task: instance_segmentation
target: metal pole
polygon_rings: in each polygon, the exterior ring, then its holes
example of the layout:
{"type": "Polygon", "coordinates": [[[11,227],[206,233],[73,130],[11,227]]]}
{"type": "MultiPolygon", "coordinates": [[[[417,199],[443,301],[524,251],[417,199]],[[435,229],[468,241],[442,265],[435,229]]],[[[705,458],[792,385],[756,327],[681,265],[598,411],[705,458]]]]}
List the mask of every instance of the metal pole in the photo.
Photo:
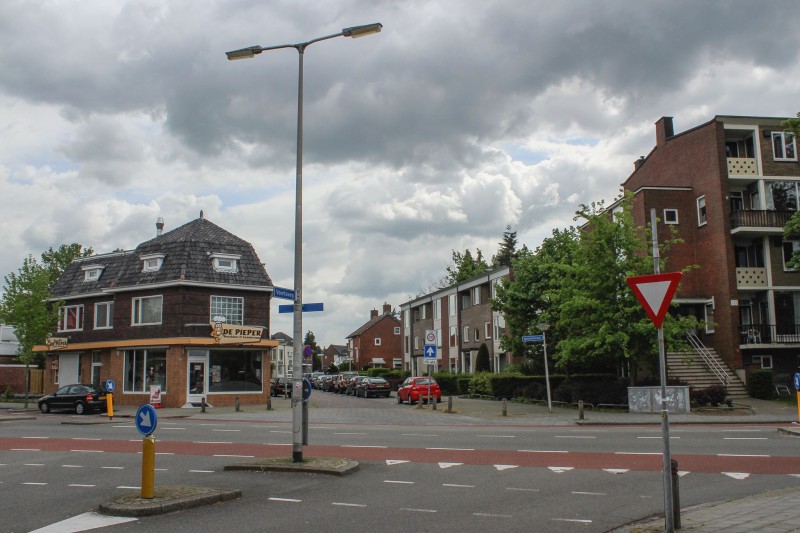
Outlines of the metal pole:
{"type": "Polygon", "coordinates": [[[547,356],[547,352],[546,331],[542,330],[543,337],[544,359],[544,363],[546,382],[547,399],[548,403],[548,409],[551,414],[552,412],[552,406],[550,385],[549,378],[548,361],[547,356]]]}
{"type": "MultiPolygon", "coordinates": [[[[658,327],[658,339],[661,397],[661,411],[663,450],[663,465],[662,463],[665,518],[665,532],[674,533],[674,517],[671,468],[671,462],[669,436],[669,416],[666,391],[666,360],[663,327],[658,327]]],[[[650,213],[652,236],[652,246],[654,273],[660,273],[659,255],[655,209],[651,209],[650,213]]]]}
{"type": "Polygon", "coordinates": [[[303,93],[303,64],[305,44],[297,47],[299,60],[298,89],[296,176],[296,189],[294,271],[294,283],[295,297],[293,319],[294,340],[293,345],[293,373],[292,380],[293,388],[291,400],[293,419],[293,449],[292,458],[295,463],[303,461],[302,421],[303,417],[302,400],[302,354],[300,348],[303,344],[302,335],[302,187],[303,93]]]}

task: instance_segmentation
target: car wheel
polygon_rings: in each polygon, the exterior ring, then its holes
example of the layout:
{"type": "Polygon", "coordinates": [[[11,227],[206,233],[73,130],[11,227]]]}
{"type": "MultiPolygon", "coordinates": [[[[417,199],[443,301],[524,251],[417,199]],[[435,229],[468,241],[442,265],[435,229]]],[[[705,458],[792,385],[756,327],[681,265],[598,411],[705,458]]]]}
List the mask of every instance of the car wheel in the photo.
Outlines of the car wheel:
{"type": "Polygon", "coordinates": [[[45,414],[49,413],[50,411],[49,405],[46,403],[44,402],[39,404],[39,408],[42,413],[45,414]]]}
{"type": "Polygon", "coordinates": [[[85,404],[82,402],[77,402],[75,405],[75,410],[76,414],[81,415],[85,414],[86,412],[85,404]]]}

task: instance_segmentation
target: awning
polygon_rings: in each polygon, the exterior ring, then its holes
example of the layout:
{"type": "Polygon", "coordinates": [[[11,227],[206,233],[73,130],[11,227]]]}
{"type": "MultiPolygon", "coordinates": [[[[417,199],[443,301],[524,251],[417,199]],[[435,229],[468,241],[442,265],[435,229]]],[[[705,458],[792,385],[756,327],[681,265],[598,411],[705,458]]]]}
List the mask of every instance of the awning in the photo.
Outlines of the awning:
{"type": "Polygon", "coordinates": [[[385,362],[384,358],[379,358],[375,357],[377,358],[372,358],[372,363],[375,364],[385,364],[385,362]]]}

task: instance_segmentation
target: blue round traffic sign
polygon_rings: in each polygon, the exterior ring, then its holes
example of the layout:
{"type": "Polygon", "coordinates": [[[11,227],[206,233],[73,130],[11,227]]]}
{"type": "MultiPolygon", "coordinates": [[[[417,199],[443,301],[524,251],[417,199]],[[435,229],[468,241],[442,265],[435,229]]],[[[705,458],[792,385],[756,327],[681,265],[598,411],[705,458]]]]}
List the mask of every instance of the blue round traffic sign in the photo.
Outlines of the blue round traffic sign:
{"type": "Polygon", "coordinates": [[[109,379],[105,381],[105,388],[108,393],[113,393],[113,392],[115,388],[115,383],[113,379],[109,379]]]}
{"type": "Polygon", "coordinates": [[[303,379],[303,389],[302,394],[303,400],[308,400],[311,394],[312,390],[312,385],[309,379],[303,379]]]}
{"type": "Polygon", "coordinates": [[[157,424],[157,414],[155,408],[149,404],[143,405],[137,410],[135,420],[136,427],[140,434],[146,437],[154,432],[157,424]]]}
{"type": "Polygon", "coordinates": [[[794,385],[797,391],[800,391],[800,373],[795,373],[794,378],[794,385]]]}

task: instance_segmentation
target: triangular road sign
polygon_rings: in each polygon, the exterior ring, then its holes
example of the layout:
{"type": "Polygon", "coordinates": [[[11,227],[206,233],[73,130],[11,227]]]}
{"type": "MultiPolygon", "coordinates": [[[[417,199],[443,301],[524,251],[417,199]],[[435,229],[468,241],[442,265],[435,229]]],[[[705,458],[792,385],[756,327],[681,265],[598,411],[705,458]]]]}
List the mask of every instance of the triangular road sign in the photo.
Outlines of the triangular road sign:
{"type": "Polygon", "coordinates": [[[663,322],[682,276],[681,272],[668,273],[628,277],[626,280],[656,328],[660,328],[663,322]]]}

